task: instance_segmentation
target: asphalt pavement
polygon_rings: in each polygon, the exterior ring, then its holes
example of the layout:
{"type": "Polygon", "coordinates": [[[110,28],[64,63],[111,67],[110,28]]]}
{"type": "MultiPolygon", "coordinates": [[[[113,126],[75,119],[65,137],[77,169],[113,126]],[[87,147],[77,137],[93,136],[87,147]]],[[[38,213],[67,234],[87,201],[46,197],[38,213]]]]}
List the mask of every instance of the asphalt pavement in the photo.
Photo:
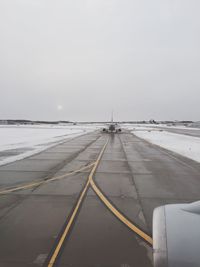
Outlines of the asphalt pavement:
{"type": "Polygon", "coordinates": [[[188,135],[189,136],[196,137],[200,137],[200,129],[196,128],[192,129],[193,128],[186,129],[188,128],[183,129],[185,128],[181,129],[177,128],[163,127],[156,127],[156,129],[162,129],[166,131],[178,134],[188,135]]]}
{"type": "Polygon", "coordinates": [[[100,132],[91,133],[65,142],[31,157],[0,167],[0,267],[34,267],[41,266],[52,267],[56,266],[85,267],[152,267],[152,214],[155,207],[168,203],[187,203],[200,199],[200,164],[142,140],[127,131],[120,134],[104,134],[100,132]]]}

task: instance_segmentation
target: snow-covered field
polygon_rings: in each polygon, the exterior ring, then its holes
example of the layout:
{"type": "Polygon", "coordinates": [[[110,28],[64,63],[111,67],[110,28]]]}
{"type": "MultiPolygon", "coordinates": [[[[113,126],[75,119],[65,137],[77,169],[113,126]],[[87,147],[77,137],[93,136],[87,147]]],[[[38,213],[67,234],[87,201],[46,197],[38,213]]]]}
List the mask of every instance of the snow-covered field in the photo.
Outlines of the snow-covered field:
{"type": "Polygon", "coordinates": [[[4,126],[0,126],[0,165],[2,165],[30,156],[46,149],[58,143],[62,142],[68,138],[73,138],[93,131],[101,127],[97,125],[71,125],[67,126],[49,125],[39,125],[17,126],[19,125],[8,126],[4,126]]]}
{"type": "MultiPolygon", "coordinates": [[[[69,138],[73,138],[96,130],[103,127],[102,125],[94,124],[89,125],[69,125],[65,126],[59,125],[33,125],[21,126],[17,125],[9,126],[0,125],[0,166],[17,160],[22,159],[35,154],[59,143],[60,143],[69,138]]],[[[151,124],[147,125],[139,125],[127,124],[122,127],[131,130],[135,135],[157,145],[180,154],[184,156],[200,162],[200,138],[173,133],[165,131],[160,131],[155,128],[153,128],[151,124]]]]}
{"type": "Polygon", "coordinates": [[[148,141],[159,146],[177,153],[194,160],[200,162],[200,138],[198,137],[187,136],[185,135],[172,133],[165,131],[161,131],[148,127],[133,127],[129,126],[128,129],[132,130],[132,131],[135,135],[148,141]]]}
{"type": "Polygon", "coordinates": [[[199,131],[199,127],[192,127],[181,125],[176,125],[160,124],[134,124],[126,123],[128,124],[123,124],[123,128],[130,129],[130,130],[132,129],[139,130],[144,129],[148,130],[149,128],[153,129],[158,128],[164,128],[175,129],[186,130],[184,129],[188,130],[199,131]]]}

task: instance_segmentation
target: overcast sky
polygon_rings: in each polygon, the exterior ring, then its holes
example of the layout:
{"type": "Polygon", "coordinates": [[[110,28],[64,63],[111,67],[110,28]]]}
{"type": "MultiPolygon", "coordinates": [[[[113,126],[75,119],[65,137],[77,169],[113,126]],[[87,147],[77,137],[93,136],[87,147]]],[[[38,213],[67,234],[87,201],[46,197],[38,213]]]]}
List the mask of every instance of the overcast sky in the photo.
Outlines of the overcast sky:
{"type": "Polygon", "coordinates": [[[116,120],[170,119],[200,120],[200,0],[50,0],[0,0],[0,118],[55,120],[80,120],[85,121],[92,120],[96,121],[110,119],[110,113],[113,108],[116,120]]]}

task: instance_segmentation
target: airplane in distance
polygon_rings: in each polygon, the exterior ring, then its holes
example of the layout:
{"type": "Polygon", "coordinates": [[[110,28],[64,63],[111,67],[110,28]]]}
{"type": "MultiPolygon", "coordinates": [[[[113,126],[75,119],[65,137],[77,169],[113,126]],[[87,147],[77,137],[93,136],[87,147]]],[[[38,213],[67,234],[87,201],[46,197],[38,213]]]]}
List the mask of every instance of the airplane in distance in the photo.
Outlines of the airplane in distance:
{"type": "Polygon", "coordinates": [[[112,114],[111,119],[110,123],[109,123],[107,128],[103,128],[102,132],[103,131],[105,133],[120,133],[122,131],[118,123],[115,123],[113,119],[113,111],[112,114]]]}

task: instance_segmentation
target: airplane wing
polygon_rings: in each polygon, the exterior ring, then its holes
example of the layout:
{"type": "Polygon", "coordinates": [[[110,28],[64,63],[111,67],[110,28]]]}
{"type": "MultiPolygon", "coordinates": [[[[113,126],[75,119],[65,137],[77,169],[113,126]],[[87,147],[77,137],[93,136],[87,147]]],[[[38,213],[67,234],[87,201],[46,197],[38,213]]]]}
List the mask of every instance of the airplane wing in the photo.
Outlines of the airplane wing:
{"type": "Polygon", "coordinates": [[[189,204],[175,204],[159,207],[154,210],[153,219],[154,261],[154,267],[200,267],[200,201],[189,204]]]}

